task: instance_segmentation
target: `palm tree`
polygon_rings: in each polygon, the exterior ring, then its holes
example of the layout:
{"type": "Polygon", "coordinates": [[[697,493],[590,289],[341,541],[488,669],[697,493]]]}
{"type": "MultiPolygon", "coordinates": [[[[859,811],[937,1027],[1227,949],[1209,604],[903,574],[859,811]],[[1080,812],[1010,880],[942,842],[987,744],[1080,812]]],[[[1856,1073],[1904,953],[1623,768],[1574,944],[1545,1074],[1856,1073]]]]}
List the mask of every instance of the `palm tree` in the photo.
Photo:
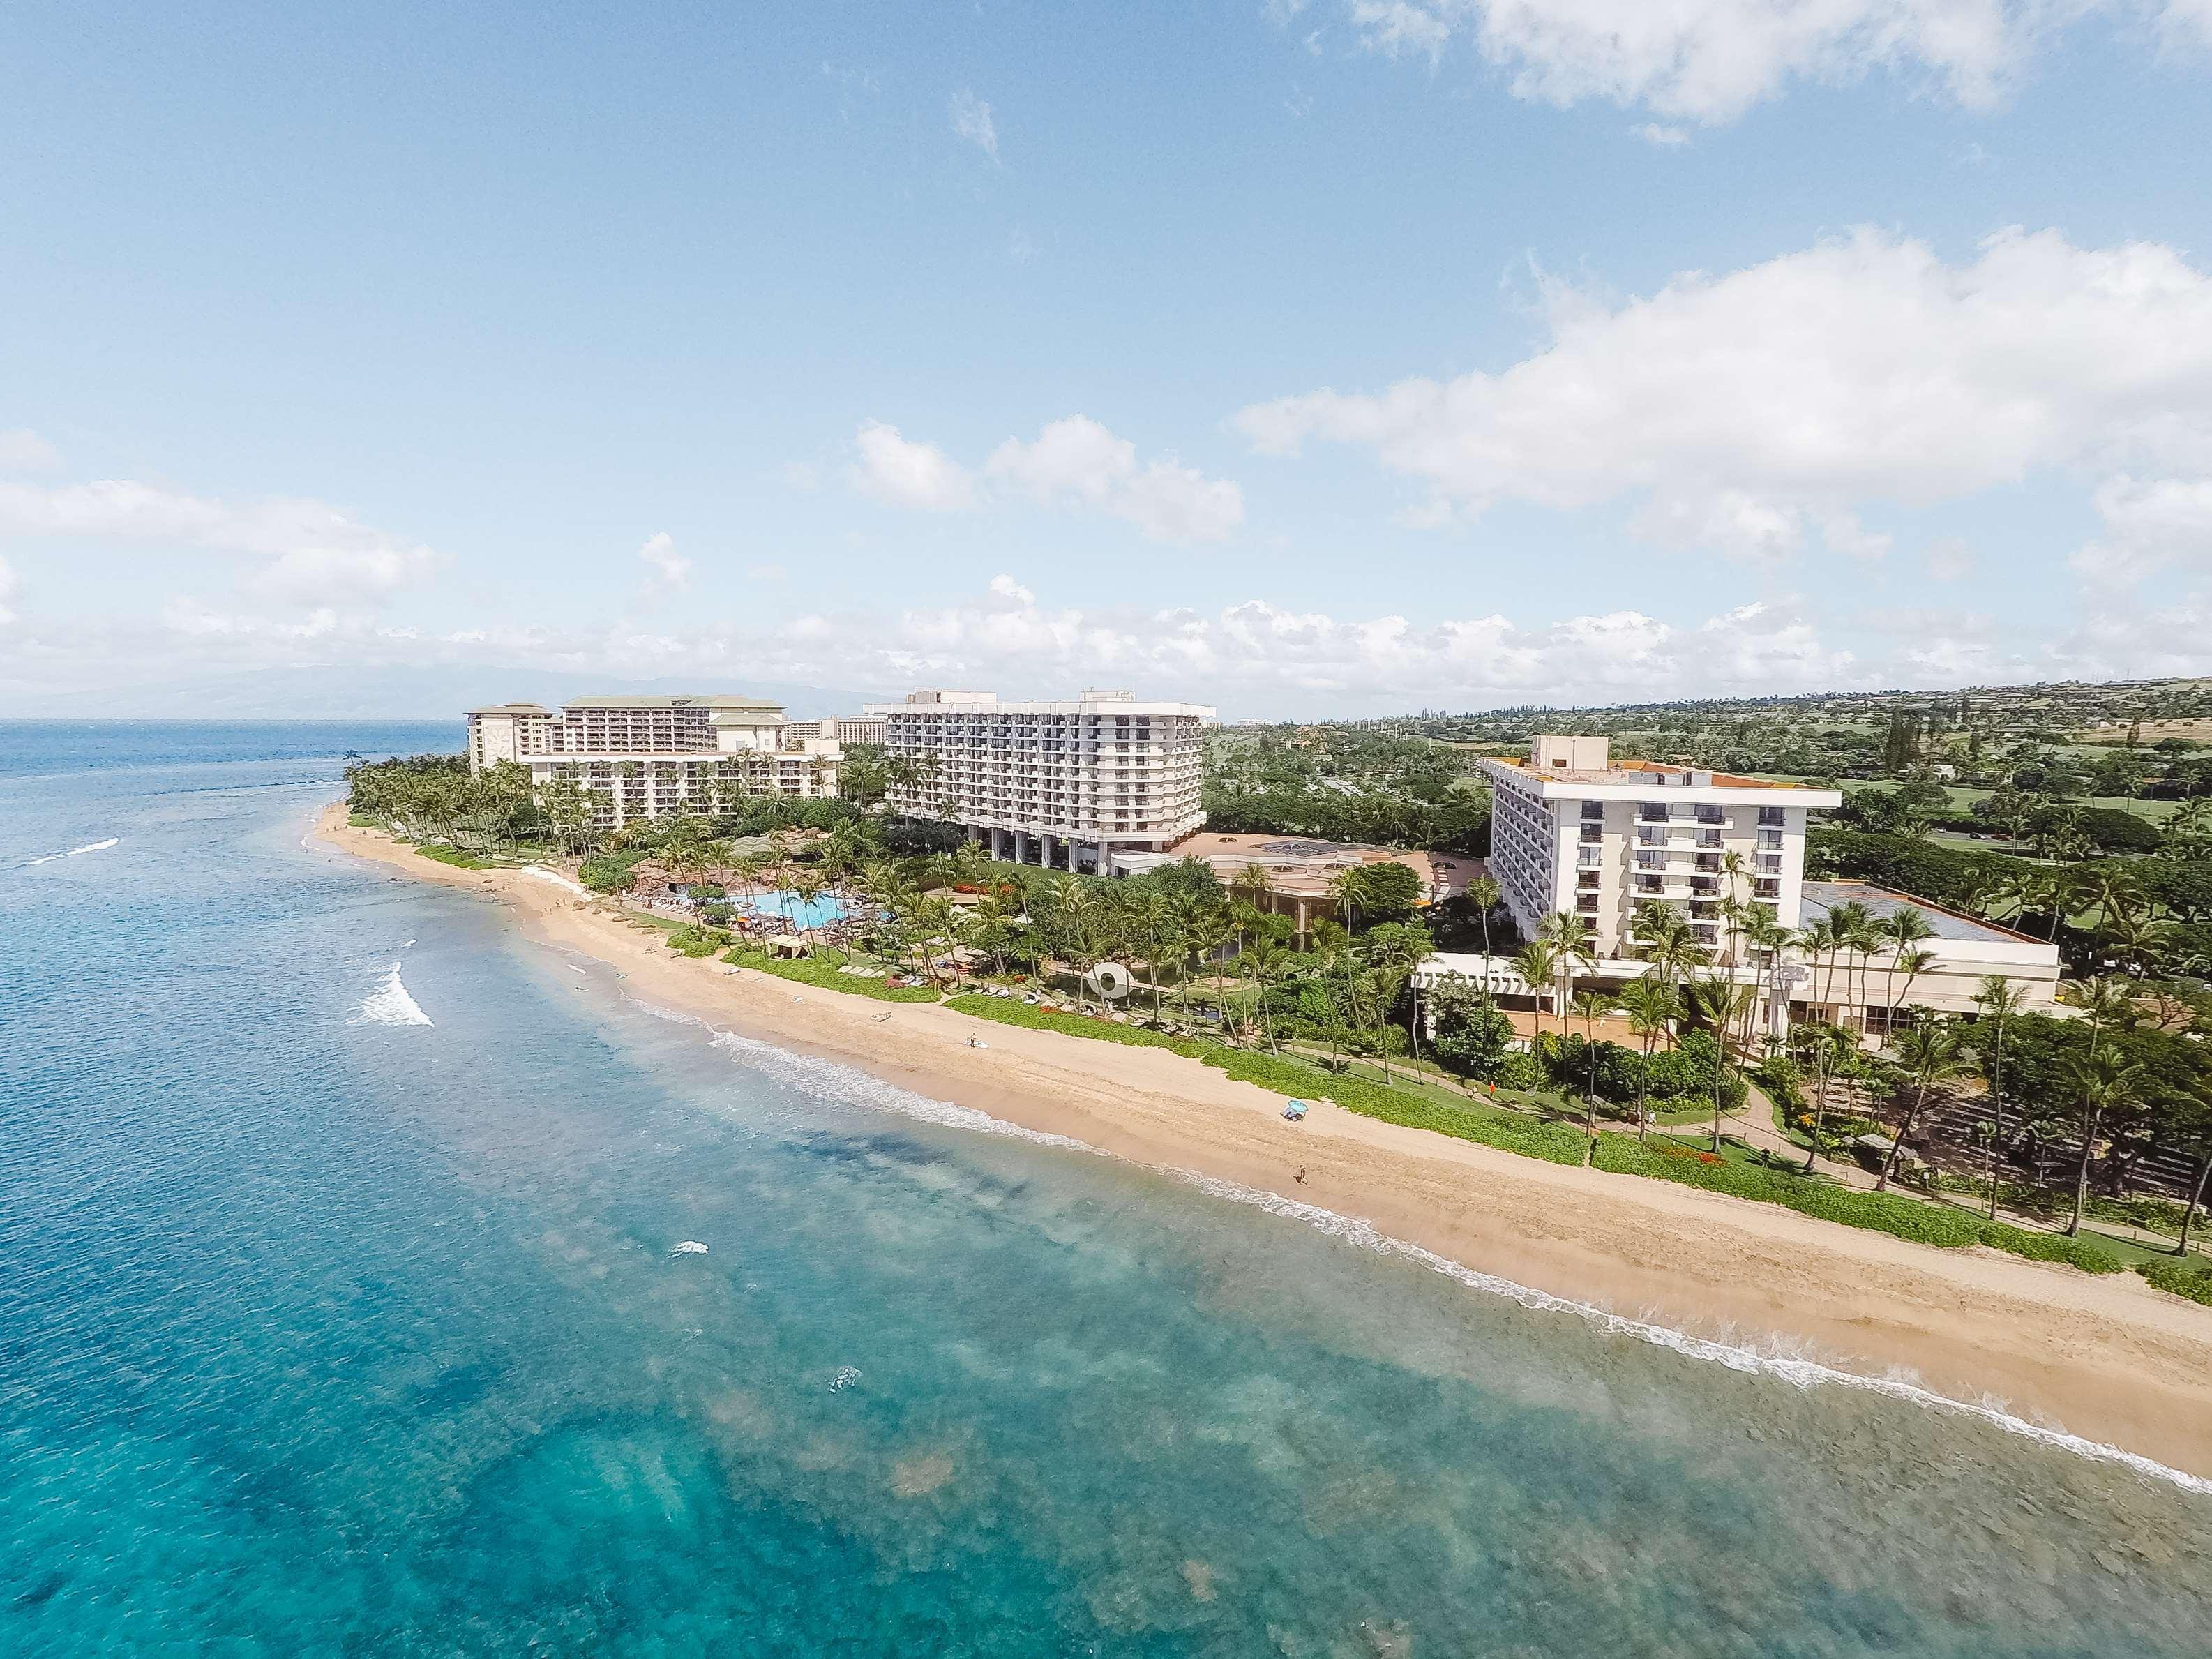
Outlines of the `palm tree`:
{"type": "Polygon", "coordinates": [[[1274,939],[1262,933],[1238,955],[1237,964],[1255,981],[1256,1008],[1271,1054],[1279,1052],[1268,1007],[1268,993],[1273,981],[1279,977],[1289,951],[1274,939]]]}
{"type": "Polygon", "coordinates": [[[1911,905],[1902,906],[1875,924],[1872,932],[1881,945],[1887,946],[1888,959],[1885,967],[1884,1008],[1886,1026],[1894,1024],[1896,1007],[1890,990],[1903,953],[1934,936],[1934,929],[1924,912],[1911,905]]]}
{"type": "Polygon", "coordinates": [[[1544,992],[1553,975],[1554,951],[1550,945],[1540,939],[1524,945],[1512,960],[1513,969],[1535,993],[1535,1023],[1537,1032],[1540,1035],[1544,992]]]}
{"type": "Polygon", "coordinates": [[[1746,1002],[1756,999],[1757,987],[1736,985],[1729,969],[1718,969],[1694,982],[1694,996],[1710,1012],[1715,1044],[1713,1091],[1712,1151],[1717,1154],[1721,1146],[1729,1035],[1735,1018],[1746,1002]]]}
{"type": "Polygon", "coordinates": [[[1371,881],[1364,865],[1355,865],[1343,870],[1332,878],[1328,887],[1329,897],[1342,912],[1344,927],[1347,934],[1353,931],[1358,917],[1368,906],[1371,881]]]}
{"type": "Polygon", "coordinates": [[[1728,929],[1727,963],[1732,967],[1735,965],[1737,944],[1743,915],[1743,884],[1749,877],[1749,867],[1740,852],[1731,850],[1723,854],[1721,869],[1726,886],[1726,895],[1718,909],[1728,929]]]}
{"type": "Polygon", "coordinates": [[[1648,900],[1638,905],[1631,927],[1632,939],[1652,971],[1668,985],[1678,987],[1686,982],[1692,971],[1710,961],[1711,953],[1677,907],[1670,902],[1648,900]]]}
{"type": "Polygon", "coordinates": [[[2027,994],[2001,974],[1984,976],[1973,1000],[1981,1010],[1981,1018],[1991,1025],[1992,1041],[1989,1049],[1990,1091],[1995,1117],[1987,1144],[1988,1215],[1995,1220],[1998,1205],[1998,1158],[2004,1135],[2004,1106],[2002,1080],[2004,1044],[2008,1022],[2021,1011],[2027,994]]]}
{"type": "Polygon", "coordinates": [[[2078,1234],[2086,1199],[2096,1127],[2107,1111],[2131,1098],[2141,1067],[2124,1064],[2105,1048],[2104,1039],[2107,1031],[2131,1024],[2138,1013],[2133,990],[2122,979],[2109,975],[2085,981],[2075,999],[2090,1024],[2090,1042],[2086,1056],[2068,1065],[2068,1081],[2081,1097],[2081,1143],[2077,1168],[2075,1205],[2068,1236],[2078,1234]]]}
{"type": "Polygon", "coordinates": [[[1063,941],[1068,945],[1070,964],[1075,974],[1079,1006],[1084,1003],[1084,976],[1089,967],[1086,928],[1091,905],[1091,890],[1076,876],[1071,872],[1048,877],[1046,885],[1050,908],[1066,930],[1063,941]]]}
{"type": "Polygon", "coordinates": [[[1639,1142],[1645,1139],[1647,1126],[1648,1072],[1651,1054],[1659,1037],[1667,1033],[1670,1022],[1681,1017],[1681,1007],[1672,987],[1649,973],[1626,985],[1620,994],[1620,1006],[1632,1031],[1641,1039],[1642,1051],[1637,1109],[1639,1142]]]}
{"type": "Polygon", "coordinates": [[[1416,926],[1378,928],[1369,935],[1370,960],[1395,988],[1383,1006],[1395,1006],[1395,990],[1409,988],[1407,1028],[1410,1049],[1419,1073],[1419,1004],[1418,971],[1429,953],[1421,946],[1426,933],[1416,926]]]}
{"type": "Polygon", "coordinates": [[[1857,1046],[1849,1033],[1831,1023],[1808,1022],[1794,1029],[1791,1036],[1801,1054],[1813,1064],[1814,1073],[1814,1121],[1804,1171],[1812,1173],[1819,1152],[1831,1081],[1844,1073],[1858,1056],[1857,1046]]]}
{"type": "Polygon", "coordinates": [[[1595,972],[1598,958],[1595,936],[1583,918],[1571,911],[1559,910],[1547,917],[1540,928],[1540,939],[1551,947],[1553,972],[1556,981],[1554,1008],[1561,1018],[1563,1033],[1575,975],[1579,967],[1595,972]]]}
{"type": "MultiPolygon", "coordinates": [[[[1825,1004],[1833,1006],[1832,981],[1838,961],[1845,953],[1856,951],[1875,919],[1866,905],[1854,900],[1847,900],[1831,907],[1826,920],[1829,938],[1830,963],[1820,1000],[1825,1004]]],[[[1850,996],[1849,975],[1844,993],[1850,996]]]]}
{"type": "Polygon", "coordinates": [[[1910,1008],[1909,1000],[1913,983],[1936,966],[1939,959],[1934,951],[1911,948],[1900,953],[1896,959],[1895,967],[1905,975],[1904,986],[1899,994],[1901,1004],[1910,1008]]]}
{"type": "Polygon", "coordinates": [[[2081,1138],[2073,1211],[2067,1231],[2069,1237],[2078,1237],[2085,1210],[2090,1167],[2099,1125],[2107,1115],[2135,1099],[2142,1077],[2142,1067],[2114,1052],[2093,1049],[2087,1056],[2071,1057],[2063,1066],[2065,1081],[2081,1102],[2079,1126],[2081,1138]]]}
{"type": "Polygon", "coordinates": [[[1470,881],[1466,890],[1466,897],[1478,909],[1482,929],[1484,954],[1486,957],[1492,954],[1491,917],[1503,899],[1503,888],[1495,879],[1486,874],[1470,881]]]}
{"type": "Polygon", "coordinates": [[[1968,1073],[1974,1060],[1955,1024],[1925,1018],[1909,1024],[1897,1043],[1898,1056],[1915,1089],[1914,1101],[1885,1158],[1874,1190],[1885,1191],[1895,1166],[1933,1089],[1968,1073]]]}
{"type": "Polygon", "coordinates": [[[1585,990],[1577,992],[1572,1000],[1572,1011],[1584,1020],[1585,1030],[1585,1047],[1588,1063],[1586,1107],[1586,1130],[1595,1135],[1595,1077],[1597,1048],[1594,1029],[1595,1019],[1608,1012],[1615,1004],[1615,998],[1607,992],[1585,990]]]}

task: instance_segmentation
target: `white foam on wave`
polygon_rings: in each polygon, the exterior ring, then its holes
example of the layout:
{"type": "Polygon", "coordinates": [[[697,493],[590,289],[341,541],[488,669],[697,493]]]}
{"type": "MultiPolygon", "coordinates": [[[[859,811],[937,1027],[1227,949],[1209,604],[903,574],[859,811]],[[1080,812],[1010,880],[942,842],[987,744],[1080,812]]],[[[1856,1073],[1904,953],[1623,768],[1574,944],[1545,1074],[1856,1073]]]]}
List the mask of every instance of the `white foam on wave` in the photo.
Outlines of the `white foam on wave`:
{"type": "Polygon", "coordinates": [[[394,962],[379,988],[363,1000],[349,1024],[376,1024],[397,1026],[432,1026],[434,1023],[409,992],[401,977],[400,963],[394,962]]]}
{"type": "Polygon", "coordinates": [[[554,871],[536,865],[522,866],[521,873],[555,884],[579,897],[589,897],[586,890],[574,881],[554,871]]]}
{"type": "Polygon", "coordinates": [[[31,859],[26,861],[26,867],[40,865],[108,849],[118,844],[120,837],[110,837],[58,853],[31,859]]]}
{"type": "MultiPolygon", "coordinates": [[[[1491,1275],[1382,1231],[1366,1221],[1260,1188],[1163,1165],[1155,1170],[1213,1196],[1297,1221],[1364,1249],[1413,1261],[1474,1291],[1504,1297],[1532,1310],[1571,1315],[1608,1332],[1741,1373],[1772,1376],[1805,1391],[1823,1386],[1850,1388],[1918,1407],[1975,1418],[2015,1436],[2095,1462],[2119,1465],[2197,1494],[2212,1495],[2212,1481],[2118,1447],[2019,1417],[1993,1401],[1964,1401],[1903,1376],[1871,1376],[1789,1352],[1780,1342],[1758,1346],[1700,1337],[1491,1275]]],[[[714,1027],[708,1022],[635,998],[626,999],[658,1017],[707,1029],[715,1047],[842,1103],[886,1110],[938,1125],[1107,1157],[1114,1155],[1073,1138],[1033,1130],[887,1083],[842,1062],[803,1055],[714,1027]]]]}

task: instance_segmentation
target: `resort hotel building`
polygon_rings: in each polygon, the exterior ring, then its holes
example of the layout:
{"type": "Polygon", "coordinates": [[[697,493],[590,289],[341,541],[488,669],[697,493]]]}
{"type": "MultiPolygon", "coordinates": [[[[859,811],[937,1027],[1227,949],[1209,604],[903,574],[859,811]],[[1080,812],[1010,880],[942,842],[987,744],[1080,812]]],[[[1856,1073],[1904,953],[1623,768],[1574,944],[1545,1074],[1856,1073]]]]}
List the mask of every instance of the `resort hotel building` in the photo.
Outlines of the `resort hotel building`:
{"type": "Polygon", "coordinates": [[[1069,701],[1001,702],[991,693],[933,690],[913,692],[902,702],[866,705],[862,718],[883,720],[891,806],[909,816],[959,824],[1000,859],[1104,875],[1115,873],[1116,855],[1160,851],[1200,827],[1201,726],[1214,714],[1211,708],[1185,703],[1139,702],[1128,691],[1087,691],[1069,701]]]}
{"type": "Polygon", "coordinates": [[[842,748],[832,722],[787,723],[780,704],[736,696],[583,697],[556,708],[525,702],[469,710],[467,754],[472,773],[505,760],[527,768],[537,789],[562,779],[593,793],[592,822],[602,829],[685,811],[711,811],[749,795],[771,794],[800,798],[836,795],[842,748]]]}
{"type": "MultiPolygon", "coordinates": [[[[1577,976],[1615,984],[1649,972],[1632,937],[1638,907],[1656,900],[1673,905],[1711,954],[1715,971],[1762,991],[1771,1028],[1779,1029],[1788,1011],[1863,1032],[1884,1033],[1905,1006],[1968,1012],[1982,977],[1998,973],[2027,992],[2029,1007],[2052,1008],[2059,967],[2055,946],[1911,897],[1863,884],[1807,881],[1804,872],[1808,811],[1839,806],[1841,792],[1644,761],[1613,761],[1602,736],[1538,736],[1526,760],[1483,760],[1493,792],[1490,872],[1522,936],[1534,938],[1548,916],[1565,911],[1588,926],[1594,957],[1577,976]],[[1794,935],[1849,901],[1875,923],[1909,908],[1918,910],[1930,934],[1911,947],[1896,945],[1815,959],[1794,942],[1776,956],[1745,937],[1745,924],[1761,915],[1794,935]],[[1929,959],[1908,977],[1897,966],[1905,948],[1926,951],[1929,959]]],[[[1441,954],[1423,965],[1422,983],[1468,980],[1501,995],[1546,999],[1553,993],[1522,981],[1505,957],[1441,954]]]]}
{"type": "Polygon", "coordinates": [[[1799,927],[1807,812],[1840,805],[1841,793],[1643,761],[1611,762],[1604,737],[1544,737],[1534,738],[1528,761],[1486,760],[1480,763],[1493,785],[1490,872],[1503,890],[1504,903],[1523,936],[1533,937],[1545,916],[1564,909],[1582,917],[1594,935],[1600,957],[1619,957],[1625,951],[1638,902],[1668,900],[1685,914],[1701,943],[1717,950],[1722,942],[1723,900],[1749,901],[1787,929],[1799,927]]]}

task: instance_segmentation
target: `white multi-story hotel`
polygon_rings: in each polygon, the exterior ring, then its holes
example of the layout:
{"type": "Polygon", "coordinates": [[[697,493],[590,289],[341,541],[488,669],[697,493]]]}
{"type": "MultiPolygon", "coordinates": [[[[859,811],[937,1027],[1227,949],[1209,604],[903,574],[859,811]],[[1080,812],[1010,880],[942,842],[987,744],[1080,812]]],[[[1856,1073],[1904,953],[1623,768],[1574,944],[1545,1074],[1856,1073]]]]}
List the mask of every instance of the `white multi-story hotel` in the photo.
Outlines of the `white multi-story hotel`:
{"type": "Polygon", "coordinates": [[[1108,875],[1116,852],[1158,851],[1200,827],[1201,726],[1214,710],[1187,703],[1139,702],[1127,691],[1086,691],[1073,701],[1000,702],[990,693],[923,690],[902,702],[866,705],[862,715],[884,720],[886,757],[910,775],[895,780],[890,801],[901,812],[963,825],[998,858],[1108,875]]]}
{"type": "MultiPolygon", "coordinates": [[[[1603,737],[1538,736],[1527,761],[1484,760],[1493,789],[1490,871],[1521,933],[1533,938],[1548,916],[1562,911],[1579,916],[1591,931],[1596,963],[1577,975],[1617,981],[1644,974],[1631,934],[1638,906],[1654,900],[1672,903],[1735,980],[1763,988],[1770,1027],[1779,1030],[1789,1011],[1874,1035],[1887,1032],[1904,1006],[1971,1012],[1982,978],[1996,974],[2026,993],[2030,1008],[2052,1011],[2059,967],[2056,946],[1907,896],[1856,883],[1808,882],[1803,876],[1808,811],[1840,805],[1841,793],[1643,761],[1612,762],[1603,737]],[[1723,906],[1731,898],[1795,933],[1850,902],[1873,924],[1914,908],[1928,930],[1920,970],[1905,974],[1896,944],[1813,959],[1794,942],[1775,958],[1729,930],[1723,906]]],[[[1464,979],[1502,994],[1543,997],[1503,958],[1446,953],[1429,959],[1419,974],[1424,986],[1464,979]]]]}
{"type": "Polygon", "coordinates": [[[732,696],[602,696],[575,699],[558,709],[521,702],[472,710],[468,713],[468,755],[472,772],[504,760],[528,767],[537,788],[562,778],[596,793],[593,821],[603,829],[686,810],[709,811],[751,793],[805,798],[836,795],[841,749],[835,735],[823,736],[818,722],[791,725],[775,702],[732,696]]]}
{"type": "Polygon", "coordinates": [[[1673,902],[1709,946],[1722,944],[1723,900],[1763,906],[1784,928],[1800,926],[1807,812],[1840,805],[1840,793],[1642,761],[1612,762],[1602,737],[1540,736],[1534,739],[1528,761],[1482,761],[1493,785],[1491,869],[1518,928],[1530,937],[1546,916],[1563,909],[1581,916],[1595,935],[1601,957],[1624,955],[1637,904],[1653,898],[1673,902]]]}

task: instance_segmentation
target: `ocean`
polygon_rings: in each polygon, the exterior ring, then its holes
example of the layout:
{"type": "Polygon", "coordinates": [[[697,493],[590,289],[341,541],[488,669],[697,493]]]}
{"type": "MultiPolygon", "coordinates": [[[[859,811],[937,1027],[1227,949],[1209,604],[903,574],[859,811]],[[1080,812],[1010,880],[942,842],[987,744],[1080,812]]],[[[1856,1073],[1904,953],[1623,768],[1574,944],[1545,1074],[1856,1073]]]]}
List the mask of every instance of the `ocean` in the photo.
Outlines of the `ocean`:
{"type": "Polygon", "coordinates": [[[611,969],[532,944],[466,892],[416,886],[302,842],[345,756],[459,746],[458,726],[0,725],[0,1655],[1249,1656],[2203,1655],[2212,1643],[2212,1492],[1982,1417],[1602,1319],[1437,1263],[1317,1211],[1122,1164],[634,1001],[611,969]]]}

